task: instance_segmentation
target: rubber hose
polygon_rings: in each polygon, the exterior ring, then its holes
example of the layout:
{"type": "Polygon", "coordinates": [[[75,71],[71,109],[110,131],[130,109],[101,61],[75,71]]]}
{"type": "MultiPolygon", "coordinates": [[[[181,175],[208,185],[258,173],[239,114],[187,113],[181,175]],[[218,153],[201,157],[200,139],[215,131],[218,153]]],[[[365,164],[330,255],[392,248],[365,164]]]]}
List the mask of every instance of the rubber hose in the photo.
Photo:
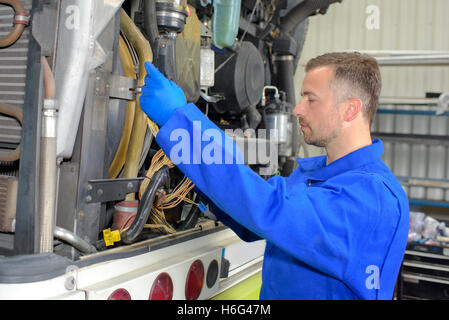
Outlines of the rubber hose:
{"type": "MultiPolygon", "coordinates": [[[[182,221],[176,231],[180,231],[192,228],[195,226],[198,220],[201,210],[200,212],[199,206],[195,205],[192,205],[184,221],[182,221]]],[[[199,200],[199,196],[197,194],[195,198],[193,201],[196,202],[199,200]]]]}
{"type": "Polygon", "coordinates": [[[331,3],[340,2],[343,0],[305,0],[289,11],[289,13],[281,19],[280,27],[281,25],[281,30],[287,33],[291,33],[291,32],[296,26],[302,22],[311,15],[315,13],[319,9],[328,7],[331,3]]]}
{"type": "MultiPolygon", "coordinates": [[[[134,117],[134,122],[129,145],[123,174],[124,178],[135,178],[138,174],[138,168],[140,156],[142,149],[147,128],[146,115],[141,109],[139,100],[140,96],[139,92],[136,96],[136,105],[134,117]]],[[[151,47],[146,39],[123,9],[121,10],[121,29],[136,50],[139,57],[139,72],[137,84],[140,88],[144,85],[146,73],[144,62],[148,61],[152,62],[153,58],[151,47]]],[[[126,200],[134,200],[135,196],[133,192],[126,196],[126,200]]]]}
{"type": "Polygon", "coordinates": [[[145,32],[149,38],[150,43],[152,47],[154,47],[155,41],[159,35],[157,23],[156,10],[155,0],[145,0],[143,5],[144,13],[144,28],[145,32]]]}
{"type": "Polygon", "coordinates": [[[144,225],[148,219],[156,196],[156,192],[165,181],[168,177],[168,166],[165,165],[153,175],[150,182],[143,195],[138,208],[135,219],[129,228],[122,233],[121,237],[124,244],[129,244],[135,241],[140,234],[144,227],[144,225]]]}
{"type": "MultiPolygon", "coordinates": [[[[287,102],[293,106],[297,105],[296,104],[296,100],[294,84],[293,80],[294,78],[293,70],[294,70],[293,62],[293,57],[290,59],[286,59],[276,60],[278,71],[279,78],[278,83],[279,89],[287,93],[287,102]]],[[[292,157],[296,158],[299,148],[299,144],[297,136],[298,135],[299,129],[297,118],[293,114],[291,115],[292,127],[292,157]]]]}
{"type": "Polygon", "coordinates": [[[26,22],[16,19],[16,16],[26,16],[25,9],[22,3],[18,0],[0,0],[0,4],[7,4],[12,6],[15,12],[15,17],[13,30],[9,33],[6,37],[0,38],[0,47],[5,47],[10,45],[14,43],[21,35],[24,29],[26,22]]]}
{"type": "MultiPolygon", "coordinates": [[[[135,100],[128,100],[126,103],[126,112],[124,124],[120,142],[117,151],[111,164],[108,171],[108,176],[110,179],[115,178],[118,176],[123,167],[125,162],[128,149],[134,121],[136,102],[135,100]]],[[[131,55],[122,37],[120,37],[118,49],[124,72],[125,77],[136,79],[136,77],[131,55]]]]}

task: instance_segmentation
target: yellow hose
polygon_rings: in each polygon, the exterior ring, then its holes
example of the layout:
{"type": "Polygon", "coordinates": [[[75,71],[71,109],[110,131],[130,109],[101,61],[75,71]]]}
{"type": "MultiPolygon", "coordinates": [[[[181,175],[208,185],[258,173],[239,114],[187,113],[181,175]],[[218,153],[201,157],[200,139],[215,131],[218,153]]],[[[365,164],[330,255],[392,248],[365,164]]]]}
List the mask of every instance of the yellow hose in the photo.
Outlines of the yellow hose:
{"type": "MultiPolygon", "coordinates": [[[[134,118],[134,122],[129,145],[123,174],[124,178],[132,178],[137,177],[139,162],[147,127],[146,116],[142,110],[139,103],[140,93],[138,93],[136,97],[136,105],[134,118]]],[[[137,84],[140,87],[144,85],[144,80],[146,73],[144,62],[149,61],[151,62],[153,58],[151,48],[148,42],[123,9],[121,10],[121,29],[130,42],[136,50],[139,57],[139,72],[137,84]]],[[[134,193],[126,195],[126,200],[134,200],[135,198],[134,193]]]]}
{"type": "MultiPolygon", "coordinates": [[[[126,158],[127,153],[131,135],[135,114],[136,100],[128,100],[126,104],[126,113],[124,125],[121,138],[118,149],[112,162],[109,168],[108,174],[109,178],[116,178],[119,174],[124,165],[126,158]]],[[[134,66],[131,55],[122,37],[119,37],[119,43],[118,50],[124,71],[124,74],[126,77],[136,79],[136,75],[135,73],[134,66]]]]}

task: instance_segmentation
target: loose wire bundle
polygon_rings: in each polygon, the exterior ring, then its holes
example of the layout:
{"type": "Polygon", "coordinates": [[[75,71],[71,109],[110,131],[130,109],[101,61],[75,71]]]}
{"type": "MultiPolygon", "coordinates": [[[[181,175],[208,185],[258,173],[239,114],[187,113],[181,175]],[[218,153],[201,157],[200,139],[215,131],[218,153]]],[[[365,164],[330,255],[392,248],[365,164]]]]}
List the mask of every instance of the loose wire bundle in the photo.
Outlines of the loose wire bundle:
{"type": "MultiPolygon", "coordinates": [[[[188,193],[193,189],[194,185],[188,177],[184,177],[182,181],[177,185],[171,193],[160,196],[157,203],[152,207],[150,218],[151,224],[146,224],[145,227],[150,228],[155,228],[162,232],[171,233],[175,233],[176,231],[167,221],[163,210],[173,208],[177,206],[184,201],[196,205],[198,205],[187,197],[188,193]]],[[[161,148],[153,157],[150,166],[145,175],[146,179],[142,181],[139,191],[139,199],[146,189],[153,175],[165,165],[172,169],[175,166],[170,159],[165,154],[161,148]]],[[[147,116],[147,124],[153,135],[156,136],[159,129],[157,125],[149,118],[147,116]]]]}

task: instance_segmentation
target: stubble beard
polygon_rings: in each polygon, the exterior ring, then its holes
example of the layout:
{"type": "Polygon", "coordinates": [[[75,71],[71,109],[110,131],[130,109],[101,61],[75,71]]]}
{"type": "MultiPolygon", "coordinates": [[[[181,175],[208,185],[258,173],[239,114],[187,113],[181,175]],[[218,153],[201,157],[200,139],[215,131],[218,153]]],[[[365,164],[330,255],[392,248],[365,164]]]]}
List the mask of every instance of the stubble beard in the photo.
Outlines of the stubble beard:
{"type": "Polygon", "coordinates": [[[321,126],[314,131],[307,123],[306,123],[308,132],[306,133],[303,131],[304,140],[307,144],[326,148],[339,134],[342,126],[338,119],[334,118],[330,125],[329,123],[327,127],[331,126],[333,128],[330,132],[326,133],[321,129],[324,126],[321,126]]]}

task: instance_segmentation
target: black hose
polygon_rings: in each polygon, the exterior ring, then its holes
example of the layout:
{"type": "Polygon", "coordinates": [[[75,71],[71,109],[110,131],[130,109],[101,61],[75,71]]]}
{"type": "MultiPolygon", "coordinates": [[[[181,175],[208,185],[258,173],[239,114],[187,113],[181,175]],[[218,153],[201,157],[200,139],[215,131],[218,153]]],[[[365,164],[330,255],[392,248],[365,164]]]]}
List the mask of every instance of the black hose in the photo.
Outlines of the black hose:
{"type": "Polygon", "coordinates": [[[151,47],[154,48],[154,46],[155,42],[159,35],[157,23],[156,13],[156,9],[155,0],[144,0],[143,4],[144,14],[144,28],[145,32],[149,39],[151,47]]]}
{"type": "Polygon", "coordinates": [[[343,0],[305,0],[289,11],[289,13],[282,18],[280,25],[282,31],[289,34],[298,24],[302,22],[307,18],[317,12],[317,10],[327,8],[331,4],[336,2],[340,2],[343,0]]]}
{"type": "Polygon", "coordinates": [[[143,195],[138,208],[135,219],[130,227],[122,233],[121,237],[124,244],[129,244],[135,241],[140,234],[144,227],[144,225],[147,221],[149,217],[155,198],[156,192],[160,187],[164,183],[168,177],[168,166],[164,165],[161,169],[154,174],[150,182],[143,195]]]}
{"type": "MultiPolygon", "coordinates": [[[[287,93],[287,101],[290,105],[295,106],[296,104],[296,100],[294,84],[294,63],[293,56],[282,56],[282,59],[278,59],[276,60],[278,80],[278,88],[283,91],[287,93]]],[[[287,165],[284,166],[281,171],[282,176],[288,176],[296,167],[296,159],[299,149],[299,143],[298,139],[299,129],[298,121],[295,115],[291,114],[292,132],[292,156],[286,160],[287,165]]]]}
{"type": "Polygon", "coordinates": [[[262,121],[262,117],[260,113],[257,110],[255,106],[249,105],[245,111],[245,113],[247,117],[249,128],[256,129],[261,122],[262,121]]]}
{"type": "MultiPolygon", "coordinates": [[[[193,228],[196,224],[200,215],[201,212],[198,205],[192,205],[185,219],[182,221],[177,229],[177,231],[181,231],[193,228]]],[[[198,203],[199,197],[200,196],[196,195],[195,199],[193,201],[198,203]]]]}

